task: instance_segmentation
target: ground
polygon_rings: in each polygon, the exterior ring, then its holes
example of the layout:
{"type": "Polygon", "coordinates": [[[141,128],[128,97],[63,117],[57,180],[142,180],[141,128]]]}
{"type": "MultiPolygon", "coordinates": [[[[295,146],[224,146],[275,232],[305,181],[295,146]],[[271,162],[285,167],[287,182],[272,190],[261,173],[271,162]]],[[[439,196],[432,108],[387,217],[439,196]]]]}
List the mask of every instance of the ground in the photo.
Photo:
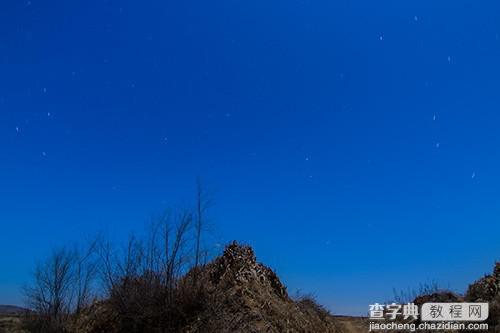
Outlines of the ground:
{"type": "MultiPolygon", "coordinates": [[[[338,324],[341,333],[368,333],[368,323],[367,319],[362,317],[340,316],[335,316],[336,321],[338,324]]],[[[19,327],[20,321],[18,317],[14,316],[0,316],[0,333],[25,333],[19,327]]]]}
{"type": "Polygon", "coordinates": [[[0,315],[0,333],[23,333],[24,331],[20,329],[20,320],[18,316],[12,315],[13,316],[0,315]]]}
{"type": "Polygon", "coordinates": [[[366,317],[339,316],[335,316],[336,322],[338,323],[340,331],[343,333],[368,333],[368,321],[366,317]]]}

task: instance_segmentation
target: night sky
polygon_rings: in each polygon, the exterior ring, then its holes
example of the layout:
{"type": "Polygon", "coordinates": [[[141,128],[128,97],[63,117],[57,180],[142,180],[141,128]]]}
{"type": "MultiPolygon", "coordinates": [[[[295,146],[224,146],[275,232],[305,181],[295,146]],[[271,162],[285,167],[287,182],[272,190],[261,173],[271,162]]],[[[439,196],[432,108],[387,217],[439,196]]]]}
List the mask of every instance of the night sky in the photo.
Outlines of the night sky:
{"type": "Polygon", "coordinates": [[[0,303],[22,304],[20,286],[27,280],[35,262],[54,248],[102,231],[119,238],[139,229],[166,207],[192,203],[197,176],[202,178],[213,195],[215,205],[210,212],[213,246],[235,239],[253,245],[259,259],[277,271],[292,293],[297,290],[317,295],[319,301],[337,313],[364,314],[371,303],[390,300],[394,289],[405,289],[432,280],[458,291],[490,270],[495,259],[500,258],[500,3],[496,1],[312,1],[308,0],[202,1],[78,1],[4,0],[0,6],[0,303]]]}

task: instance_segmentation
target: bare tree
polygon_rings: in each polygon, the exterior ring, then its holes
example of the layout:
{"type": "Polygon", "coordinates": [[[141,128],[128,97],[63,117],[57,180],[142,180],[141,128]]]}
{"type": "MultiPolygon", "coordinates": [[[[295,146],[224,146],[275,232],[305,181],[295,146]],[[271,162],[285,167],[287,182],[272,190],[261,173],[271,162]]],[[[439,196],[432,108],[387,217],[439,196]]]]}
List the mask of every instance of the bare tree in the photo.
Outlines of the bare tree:
{"type": "Polygon", "coordinates": [[[109,292],[111,290],[116,286],[116,279],[117,281],[115,270],[115,261],[113,247],[109,240],[99,244],[98,252],[100,257],[100,265],[101,271],[100,269],[104,290],[109,292]]]}
{"type": "Polygon", "coordinates": [[[177,212],[167,211],[152,223],[145,238],[130,237],[128,241],[121,251],[116,251],[109,242],[101,242],[99,249],[99,253],[101,260],[101,267],[102,279],[109,304],[122,319],[120,325],[124,325],[123,331],[131,332],[142,331],[141,325],[146,322],[156,325],[175,325],[184,317],[178,313],[183,310],[179,303],[180,297],[186,297],[186,293],[179,293],[179,284],[184,274],[190,270],[193,256],[192,238],[189,234],[192,230],[194,215],[192,211],[187,209],[177,212]]]}
{"type": "Polygon", "coordinates": [[[78,313],[91,302],[92,294],[92,285],[96,277],[98,265],[97,261],[95,257],[100,239],[96,238],[90,242],[87,247],[77,252],[75,259],[75,285],[76,291],[75,312],[78,313]]]}
{"type": "Polygon", "coordinates": [[[195,288],[191,282],[197,282],[199,268],[202,263],[202,236],[206,223],[205,213],[210,203],[200,181],[198,181],[195,208],[167,211],[152,222],[148,233],[143,237],[131,235],[123,247],[117,247],[99,237],[83,248],[75,247],[71,250],[65,248],[53,252],[47,260],[37,265],[33,275],[33,282],[25,290],[28,303],[35,312],[39,326],[48,327],[38,331],[63,331],[65,318],[71,319],[73,314],[78,314],[99,296],[105,298],[107,303],[119,317],[123,332],[143,332],[145,323],[163,331],[170,331],[175,327],[181,327],[188,316],[189,311],[202,306],[203,297],[201,288],[195,288]],[[96,283],[96,275],[101,277],[101,284],[96,283]]]}
{"type": "Polygon", "coordinates": [[[195,222],[195,263],[194,265],[196,269],[200,265],[202,253],[201,246],[202,240],[201,236],[206,226],[206,218],[205,216],[208,209],[212,205],[212,201],[210,200],[207,192],[204,188],[201,180],[199,178],[197,181],[196,197],[195,222]]]}
{"type": "Polygon", "coordinates": [[[144,241],[132,234],[122,251],[115,251],[110,242],[102,242],[99,247],[99,254],[101,261],[100,269],[104,288],[109,294],[121,284],[134,279],[141,279],[142,283],[152,279],[160,279],[166,288],[174,288],[176,281],[180,275],[188,270],[189,257],[189,233],[193,224],[193,213],[188,210],[183,210],[175,215],[168,211],[150,225],[150,231],[144,241]]]}
{"type": "Polygon", "coordinates": [[[53,251],[46,261],[37,264],[33,273],[33,280],[31,284],[25,288],[25,294],[27,302],[30,308],[40,315],[50,318],[55,321],[59,321],[63,316],[70,313],[73,299],[72,287],[74,280],[74,274],[75,252],[64,248],[53,251]]]}
{"type": "Polygon", "coordinates": [[[65,247],[53,250],[46,260],[38,263],[33,272],[32,281],[24,289],[27,306],[34,311],[34,322],[38,321],[38,324],[48,330],[56,331],[70,314],[77,313],[83,308],[90,303],[93,292],[93,284],[97,269],[97,264],[95,256],[95,251],[98,243],[96,239],[83,248],[76,247],[72,248],[65,247]]]}
{"type": "Polygon", "coordinates": [[[166,276],[167,288],[173,287],[173,284],[180,274],[187,263],[187,257],[184,252],[187,240],[187,235],[193,220],[192,213],[186,210],[177,215],[177,224],[174,235],[173,242],[168,250],[168,239],[171,237],[166,233],[167,237],[165,245],[168,251],[167,260],[165,261],[166,271],[166,276]]]}

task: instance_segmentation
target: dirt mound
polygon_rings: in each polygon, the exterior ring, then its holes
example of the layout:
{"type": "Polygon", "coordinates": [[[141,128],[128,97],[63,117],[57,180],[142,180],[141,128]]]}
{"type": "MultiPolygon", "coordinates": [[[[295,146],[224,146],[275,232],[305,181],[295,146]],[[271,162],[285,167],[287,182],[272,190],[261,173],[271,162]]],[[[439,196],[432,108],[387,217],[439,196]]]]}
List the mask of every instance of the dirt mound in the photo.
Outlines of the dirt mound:
{"type": "MultiPolygon", "coordinates": [[[[188,323],[176,331],[193,333],[198,332],[202,333],[218,332],[222,333],[283,332],[323,333],[338,332],[334,318],[311,298],[303,298],[295,301],[289,297],[286,288],[281,282],[275,272],[258,262],[252,249],[234,242],[226,247],[223,254],[201,269],[192,270],[180,280],[178,288],[181,293],[191,292],[196,295],[197,305],[184,312],[188,323]]],[[[108,300],[95,304],[86,310],[76,321],[72,332],[122,332],[120,321],[123,320],[108,300]]],[[[140,331],[163,332],[157,328],[149,330],[144,328],[140,331]]],[[[188,308],[184,303],[178,306],[188,308]]]]}
{"type": "Polygon", "coordinates": [[[466,295],[466,299],[469,301],[490,301],[494,299],[499,293],[500,289],[500,262],[496,262],[492,275],[487,275],[471,284],[468,289],[466,295]]]}
{"type": "Polygon", "coordinates": [[[491,331],[500,331],[500,262],[496,262],[492,274],[486,275],[480,279],[469,285],[468,289],[465,296],[465,299],[470,302],[489,302],[489,315],[487,322],[489,325],[491,331]]]}
{"type": "Polygon", "coordinates": [[[283,300],[288,299],[286,288],[281,282],[275,273],[267,267],[257,262],[253,250],[248,246],[241,246],[236,243],[232,243],[226,247],[224,254],[206,267],[202,273],[204,277],[204,282],[208,282],[210,287],[215,291],[220,290],[228,290],[232,288],[244,287],[248,287],[252,286],[259,291],[269,293],[269,296],[273,296],[283,300]]]}
{"type": "Polygon", "coordinates": [[[212,298],[212,306],[199,316],[198,320],[188,327],[187,332],[337,332],[333,318],[320,306],[311,299],[302,299],[295,302],[288,295],[286,288],[281,282],[273,270],[257,262],[253,249],[233,243],[226,247],[224,254],[201,270],[200,279],[206,291],[212,298]]]}

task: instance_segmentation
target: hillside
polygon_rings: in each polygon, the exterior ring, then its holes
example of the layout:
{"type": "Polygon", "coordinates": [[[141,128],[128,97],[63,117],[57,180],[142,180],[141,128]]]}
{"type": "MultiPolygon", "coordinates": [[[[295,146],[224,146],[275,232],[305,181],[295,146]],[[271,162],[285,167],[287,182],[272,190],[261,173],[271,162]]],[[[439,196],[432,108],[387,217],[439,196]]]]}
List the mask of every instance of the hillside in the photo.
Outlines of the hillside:
{"type": "Polygon", "coordinates": [[[18,306],[10,305],[0,305],[0,315],[7,315],[20,314],[25,312],[27,310],[23,308],[18,306]]]}

